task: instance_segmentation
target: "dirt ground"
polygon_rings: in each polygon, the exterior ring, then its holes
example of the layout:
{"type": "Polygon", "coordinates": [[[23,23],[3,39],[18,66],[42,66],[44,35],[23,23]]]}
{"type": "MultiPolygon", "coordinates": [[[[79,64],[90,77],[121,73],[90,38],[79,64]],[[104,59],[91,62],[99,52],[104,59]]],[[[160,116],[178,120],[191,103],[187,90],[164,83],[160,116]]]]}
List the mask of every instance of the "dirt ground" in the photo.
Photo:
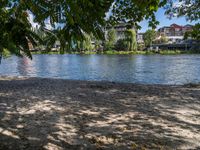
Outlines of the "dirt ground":
{"type": "Polygon", "coordinates": [[[16,78],[0,77],[0,149],[5,150],[13,149],[14,150],[36,150],[44,149],[53,150],[72,149],[79,150],[107,149],[124,150],[128,149],[137,150],[154,150],[159,149],[166,150],[177,149],[181,150],[188,149],[193,149],[200,150],[200,85],[194,85],[175,86],[163,85],[143,85],[101,82],[74,81],[57,79],[27,78],[16,78]]]}

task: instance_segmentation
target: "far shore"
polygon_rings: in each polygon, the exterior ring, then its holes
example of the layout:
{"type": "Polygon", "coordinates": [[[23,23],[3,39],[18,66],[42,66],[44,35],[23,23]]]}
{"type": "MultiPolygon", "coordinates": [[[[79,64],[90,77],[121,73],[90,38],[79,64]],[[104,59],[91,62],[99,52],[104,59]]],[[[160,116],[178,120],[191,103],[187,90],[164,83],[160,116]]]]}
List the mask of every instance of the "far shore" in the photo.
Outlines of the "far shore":
{"type": "MultiPolygon", "coordinates": [[[[77,52],[79,51],[75,52],[64,52],[64,54],[84,54],[88,55],[93,54],[98,54],[115,55],[152,55],[156,54],[165,55],[171,55],[188,54],[200,54],[200,50],[193,51],[189,50],[188,51],[180,50],[161,50],[157,51],[153,50],[152,51],[148,50],[129,51],[119,51],[109,50],[107,51],[102,51],[104,52],[98,51],[100,52],[92,51],[85,51],[77,52]]],[[[52,51],[48,52],[42,51],[35,51],[37,52],[32,52],[32,54],[60,54],[60,52],[58,51],[52,51]]]]}
{"type": "Polygon", "coordinates": [[[81,81],[58,79],[21,77],[5,77],[0,77],[0,149],[18,149],[22,150],[43,149],[51,149],[55,150],[70,149],[84,150],[91,149],[129,149],[136,150],[141,149],[150,150],[187,149],[200,149],[200,84],[174,85],[151,85],[107,82],[81,81]]]}

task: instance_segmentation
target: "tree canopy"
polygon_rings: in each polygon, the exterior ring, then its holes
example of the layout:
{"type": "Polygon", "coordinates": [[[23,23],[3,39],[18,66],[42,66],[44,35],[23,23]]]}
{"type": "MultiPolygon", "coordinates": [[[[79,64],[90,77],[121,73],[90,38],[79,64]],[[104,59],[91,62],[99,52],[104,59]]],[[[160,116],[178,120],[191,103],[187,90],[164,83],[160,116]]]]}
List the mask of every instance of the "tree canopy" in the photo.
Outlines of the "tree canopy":
{"type": "Polygon", "coordinates": [[[165,5],[167,1],[168,0],[116,0],[113,4],[111,9],[112,15],[110,15],[109,21],[111,21],[111,23],[115,23],[119,21],[122,22],[126,22],[130,24],[130,25],[134,24],[137,28],[138,26],[139,28],[138,23],[145,19],[149,21],[149,26],[155,28],[156,26],[159,22],[156,20],[155,13],[158,9],[160,7],[165,5]]]}
{"type": "Polygon", "coordinates": [[[195,25],[194,24],[192,31],[189,31],[185,33],[184,38],[185,39],[192,38],[196,40],[200,40],[200,23],[199,23],[195,25]]]}
{"type": "Polygon", "coordinates": [[[113,28],[109,30],[108,31],[107,36],[105,44],[105,49],[108,50],[112,50],[113,49],[115,44],[117,40],[117,34],[115,29],[113,28]]]}
{"type": "Polygon", "coordinates": [[[189,21],[199,20],[200,16],[200,0],[126,0],[57,0],[0,0],[0,55],[5,49],[19,56],[25,55],[31,58],[31,54],[29,48],[30,42],[33,46],[42,41],[38,35],[32,32],[29,17],[32,13],[34,17],[34,22],[38,24],[46,33],[47,37],[45,40],[47,47],[51,47],[56,41],[60,41],[61,45],[61,51],[63,52],[66,47],[66,42],[69,49],[71,47],[74,39],[78,41],[84,40],[84,34],[93,34],[96,39],[104,39],[103,30],[106,24],[114,25],[120,22],[128,23],[130,25],[137,27],[139,22],[145,19],[149,20],[149,25],[154,28],[158,23],[156,20],[155,13],[159,7],[165,6],[167,15],[173,14],[173,16],[186,16],[189,21]],[[50,30],[46,28],[47,19],[49,22],[50,30]]]}
{"type": "MultiPolygon", "coordinates": [[[[156,20],[155,13],[159,7],[164,6],[168,1],[168,7],[175,1],[171,0],[101,0],[32,0],[1,0],[0,3],[0,55],[5,49],[19,56],[26,55],[31,58],[31,54],[29,48],[30,43],[34,45],[41,41],[40,37],[33,33],[31,29],[31,24],[29,18],[29,14],[33,14],[34,20],[46,33],[48,38],[46,39],[47,47],[52,46],[56,41],[60,41],[61,45],[61,51],[64,51],[68,47],[72,47],[72,42],[75,38],[78,41],[84,40],[84,34],[93,34],[96,39],[104,39],[103,29],[106,24],[110,24],[113,25],[122,22],[128,23],[137,27],[139,22],[145,19],[149,20],[149,25],[154,28],[158,23],[156,20]],[[51,30],[46,29],[46,21],[48,20],[51,27],[51,30]]],[[[171,8],[167,7],[167,13],[178,12],[179,16],[186,14],[189,20],[196,20],[200,18],[199,10],[200,0],[176,0],[184,4],[180,6],[171,8]]]]}
{"type": "Polygon", "coordinates": [[[137,46],[136,33],[134,29],[129,29],[125,31],[125,40],[127,43],[127,48],[130,52],[131,51],[137,50],[137,46]]]}
{"type": "Polygon", "coordinates": [[[156,35],[156,34],[155,30],[148,30],[144,33],[143,37],[143,41],[144,39],[145,46],[150,46],[152,43],[154,39],[155,41],[156,35]]]}
{"type": "Polygon", "coordinates": [[[21,56],[25,54],[27,56],[31,58],[31,54],[29,50],[29,43],[33,44],[31,45],[36,45],[36,43],[41,40],[40,39],[38,35],[31,31],[31,25],[28,19],[28,15],[26,11],[21,11],[21,8],[19,7],[12,6],[12,9],[8,9],[9,5],[8,1],[2,1],[0,7],[0,26],[1,24],[0,31],[0,55],[2,56],[4,50],[6,49],[8,50],[12,53],[18,56],[21,56]]]}
{"type": "Polygon", "coordinates": [[[199,21],[200,19],[200,0],[167,0],[167,5],[165,5],[166,10],[166,14],[170,16],[168,17],[178,17],[185,16],[187,20],[192,21],[199,21]]]}
{"type": "Polygon", "coordinates": [[[13,53],[20,56],[25,54],[31,58],[31,56],[28,45],[29,43],[36,44],[40,41],[39,37],[38,37],[31,32],[31,25],[28,16],[30,13],[34,15],[34,22],[38,23],[42,28],[45,28],[45,22],[49,19],[52,30],[47,32],[51,38],[47,39],[49,40],[48,45],[52,45],[57,40],[59,40],[61,44],[61,50],[65,49],[67,42],[69,47],[72,39],[83,40],[85,33],[90,34],[92,33],[97,39],[103,39],[104,37],[102,30],[106,23],[115,23],[123,21],[128,22],[134,22],[135,25],[144,19],[149,19],[151,27],[157,24],[155,17],[155,13],[160,5],[164,3],[165,0],[100,0],[66,0],[20,0],[1,0],[0,9],[0,25],[1,23],[0,33],[1,41],[0,54],[5,49],[7,49],[13,53]],[[107,13],[109,17],[106,18],[107,13]]]}

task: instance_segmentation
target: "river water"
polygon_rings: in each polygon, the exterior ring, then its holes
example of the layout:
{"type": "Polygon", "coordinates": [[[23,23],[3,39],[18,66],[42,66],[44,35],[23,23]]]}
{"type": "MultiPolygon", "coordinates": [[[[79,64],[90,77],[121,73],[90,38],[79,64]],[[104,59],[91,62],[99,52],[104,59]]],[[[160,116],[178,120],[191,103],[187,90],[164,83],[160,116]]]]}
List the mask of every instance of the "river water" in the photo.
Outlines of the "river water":
{"type": "Polygon", "coordinates": [[[200,82],[200,55],[71,55],[68,54],[64,55],[33,55],[33,60],[26,58],[19,58],[15,56],[10,57],[6,59],[3,59],[0,65],[0,76],[8,75],[9,76],[23,76],[52,78],[56,78],[81,80],[102,81],[109,81],[131,83],[154,84],[178,84],[195,83],[200,82]]]}

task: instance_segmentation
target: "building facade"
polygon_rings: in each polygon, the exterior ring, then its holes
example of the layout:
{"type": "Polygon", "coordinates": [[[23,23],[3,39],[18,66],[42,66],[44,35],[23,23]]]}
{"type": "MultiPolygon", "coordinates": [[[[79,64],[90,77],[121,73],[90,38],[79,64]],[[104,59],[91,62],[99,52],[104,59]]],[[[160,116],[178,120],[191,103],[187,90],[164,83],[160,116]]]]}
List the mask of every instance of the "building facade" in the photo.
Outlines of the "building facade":
{"type": "Polygon", "coordinates": [[[183,26],[175,24],[173,24],[169,26],[165,26],[159,29],[158,30],[158,34],[161,38],[161,36],[165,36],[168,39],[169,43],[180,43],[183,39],[184,35],[187,31],[191,31],[193,26],[188,24],[188,25],[183,26]]]}
{"type": "Polygon", "coordinates": [[[105,30],[105,37],[107,37],[107,34],[110,29],[114,28],[116,32],[117,40],[122,39],[126,38],[125,37],[125,34],[124,34],[127,29],[134,29],[136,32],[137,34],[137,31],[135,27],[126,23],[120,23],[116,25],[111,27],[107,27],[105,30]]]}
{"type": "Polygon", "coordinates": [[[144,33],[137,33],[137,42],[140,43],[144,43],[143,37],[144,33]]]}

